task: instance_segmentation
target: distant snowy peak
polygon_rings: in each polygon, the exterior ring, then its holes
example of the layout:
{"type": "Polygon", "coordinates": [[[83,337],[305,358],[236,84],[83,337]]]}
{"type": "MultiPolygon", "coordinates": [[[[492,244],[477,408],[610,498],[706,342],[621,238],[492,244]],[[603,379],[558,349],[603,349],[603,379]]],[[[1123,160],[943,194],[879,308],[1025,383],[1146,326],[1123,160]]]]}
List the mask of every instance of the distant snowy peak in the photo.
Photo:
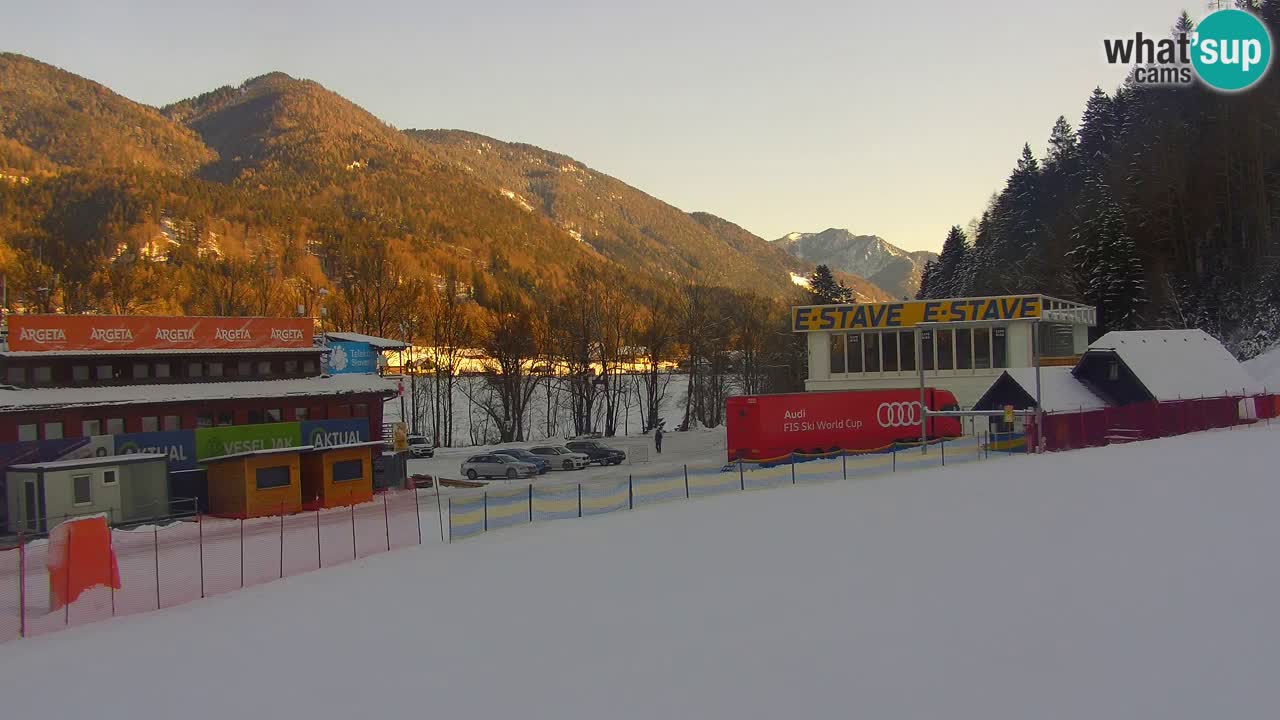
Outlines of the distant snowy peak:
{"type": "Polygon", "coordinates": [[[910,252],[898,247],[875,235],[856,235],[846,229],[831,228],[817,233],[793,232],[776,241],[795,257],[813,264],[825,264],[832,269],[862,277],[894,297],[911,297],[918,289],[925,262],[937,259],[937,254],[926,251],[910,252]]]}

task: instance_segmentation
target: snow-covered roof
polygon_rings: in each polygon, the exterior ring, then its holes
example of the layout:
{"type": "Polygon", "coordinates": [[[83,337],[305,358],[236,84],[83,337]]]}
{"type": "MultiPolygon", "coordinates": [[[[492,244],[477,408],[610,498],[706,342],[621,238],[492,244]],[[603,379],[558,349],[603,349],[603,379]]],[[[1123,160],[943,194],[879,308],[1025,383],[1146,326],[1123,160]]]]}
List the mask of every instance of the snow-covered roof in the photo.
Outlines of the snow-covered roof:
{"type": "Polygon", "coordinates": [[[94,467],[106,465],[121,465],[149,461],[168,460],[168,454],[150,453],[136,453],[130,454],[57,460],[45,462],[27,463],[8,466],[7,470],[31,471],[94,467]]]}
{"type": "MultiPolygon", "coordinates": [[[[1041,405],[1044,412],[1065,412],[1082,409],[1091,410],[1107,407],[1108,403],[1072,374],[1072,367],[1042,367],[1040,371],[1041,379],[1041,405]]],[[[1021,387],[1033,400],[1036,395],[1035,368],[1009,368],[1002,374],[1021,387]]]]}
{"type": "Polygon", "coordinates": [[[1086,354],[1109,352],[1117,355],[1157,401],[1166,401],[1202,397],[1261,393],[1261,386],[1218,340],[1199,330],[1159,330],[1155,331],[1112,331],[1091,344],[1086,354]]]}
{"type": "Polygon", "coordinates": [[[400,350],[408,348],[408,344],[402,341],[395,340],[351,332],[327,332],[324,337],[333,341],[366,343],[378,350],[400,350]]]}
{"type": "Polygon", "coordinates": [[[209,382],[155,385],[134,385],[86,388],[46,388],[0,389],[0,411],[16,411],[75,406],[93,406],[177,402],[246,398],[274,398],[361,393],[396,393],[396,383],[378,376],[359,374],[348,374],[325,377],[279,380],[209,382]]]}
{"type": "Polygon", "coordinates": [[[308,445],[276,448],[266,448],[246,451],[211,457],[200,460],[200,464],[205,464],[240,459],[248,457],[274,455],[274,454],[297,453],[307,452],[315,449],[314,446],[308,445]]]}
{"type": "Polygon", "coordinates": [[[1280,390],[1280,345],[1276,345],[1263,354],[1242,363],[1248,373],[1268,391],[1280,390]]]}

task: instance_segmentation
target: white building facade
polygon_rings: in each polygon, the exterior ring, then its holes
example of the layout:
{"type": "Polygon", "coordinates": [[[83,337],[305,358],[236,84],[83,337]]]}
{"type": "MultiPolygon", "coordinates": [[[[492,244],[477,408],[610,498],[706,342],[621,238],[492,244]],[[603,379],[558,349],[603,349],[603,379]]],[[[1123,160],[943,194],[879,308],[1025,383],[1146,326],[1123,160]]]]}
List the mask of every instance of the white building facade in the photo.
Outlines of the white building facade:
{"type": "Polygon", "coordinates": [[[1009,296],[793,307],[792,330],[808,335],[808,391],[864,390],[918,387],[922,366],[926,386],[952,391],[962,408],[970,408],[1006,369],[1032,367],[1038,355],[1041,367],[1073,364],[1089,346],[1089,327],[1096,325],[1096,310],[1089,306],[1040,295],[1009,296]],[[917,363],[916,333],[920,332],[921,361],[917,363]]]}

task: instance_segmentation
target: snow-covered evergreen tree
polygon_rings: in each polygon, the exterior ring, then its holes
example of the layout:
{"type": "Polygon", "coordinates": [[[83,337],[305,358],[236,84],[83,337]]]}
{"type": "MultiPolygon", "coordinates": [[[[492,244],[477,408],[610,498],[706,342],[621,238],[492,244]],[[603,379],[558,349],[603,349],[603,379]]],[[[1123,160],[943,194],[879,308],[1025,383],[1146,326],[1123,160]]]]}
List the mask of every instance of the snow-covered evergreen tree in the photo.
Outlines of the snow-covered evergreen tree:
{"type": "Polygon", "coordinates": [[[916,295],[917,300],[928,299],[935,296],[931,294],[934,283],[934,278],[936,271],[936,263],[932,260],[928,260],[923,268],[921,277],[920,286],[916,295]]]}
{"type": "Polygon", "coordinates": [[[816,304],[849,302],[852,296],[852,290],[836,280],[833,273],[827,265],[819,264],[808,278],[810,291],[816,304]]]}
{"type": "Polygon", "coordinates": [[[953,226],[945,239],[939,259],[931,279],[930,291],[934,297],[959,297],[963,292],[962,273],[969,250],[968,239],[964,231],[958,226],[953,226]]]}
{"type": "Polygon", "coordinates": [[[1077,294],[1098,309],[1100,328],[1107,330],[1136,328],[1147,297],[1142,260],[1136,244],[1127,230],[1123,211],[1102,179],[1095,175],[1087,179],[1082,204],[1082,219],[1073,232],[1074,249],[1069,253],[1077,294]]]}

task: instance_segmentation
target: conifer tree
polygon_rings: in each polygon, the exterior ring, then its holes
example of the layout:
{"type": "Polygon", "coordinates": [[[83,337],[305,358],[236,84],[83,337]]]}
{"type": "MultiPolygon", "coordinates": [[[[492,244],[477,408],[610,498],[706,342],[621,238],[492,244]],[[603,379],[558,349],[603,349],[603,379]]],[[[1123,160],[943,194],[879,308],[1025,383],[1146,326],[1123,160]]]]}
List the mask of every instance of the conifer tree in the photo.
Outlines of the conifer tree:
{"type": "Polygon", "coordinates": [[[1147,301],[1142,259],[1135,243],[1127,230],[1123,211],[1102,179],[1093,175],[1086,182],[1083,204],[1085,209],[1082,219],[1073,232],[1074,248],[1069,254],[1078,295],[1098,309],[1100,327],[1107,329],[1129,329],[1137,326],[1140,311],[1147,301]]]}
{"type": "Polygon", "coordinates": [[[848,302],[852,294],[850,289],[837,281],[829,267],[824,264],[819,264],[808,278],[810,291],[814,297],[815,304],[834,303],[848,302]]]}
{"type": "Polygon", "coordinates": [[[931,294],[934,281],[933,280],[936,270],[937,264],[932,260],[928,260],[923,268],[921,278],[920,285],[916,295],[916,299],[920,300],[934,297],[931,294]]]}
{"type": "Polygon", "coordinates": [[[1100,88],[1095,88],[1086,105],[1078,135],[1080,151],[1085,162],[1091,166],[1097,167],[1106,162],[1112,145],[1118,133],[1116,110],[1113,100],[1100,88]]]}

